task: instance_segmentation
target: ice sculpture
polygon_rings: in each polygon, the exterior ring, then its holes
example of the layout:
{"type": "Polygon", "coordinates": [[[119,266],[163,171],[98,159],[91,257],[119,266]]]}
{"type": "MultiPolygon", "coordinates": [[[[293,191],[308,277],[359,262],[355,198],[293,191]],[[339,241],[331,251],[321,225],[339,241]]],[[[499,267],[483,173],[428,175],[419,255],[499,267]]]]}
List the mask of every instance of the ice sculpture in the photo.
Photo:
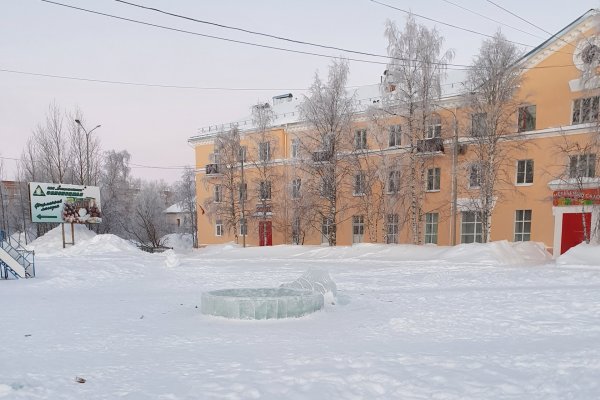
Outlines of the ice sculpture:
{"type": "Polygon", "coordinates": [[[318,291],[299,290],[288,288],[262,288],[246,289],[225,289],[202,293],[201,302],[201,310],[203,314],[236,319],[274,319],[294,317],[300,317],[316,311],[324,307],[324,295],[318,291]]]}
{"type": "Polygon", "coordinates": [[[297,279],[289,283],[284,283],[281,287],[304,290],[317,291],[325,296],[329,294],[334,298],[337,296],[337,288],[335,282],[332,280],[327,271],[319,269],[310,269],[297,279]]]}

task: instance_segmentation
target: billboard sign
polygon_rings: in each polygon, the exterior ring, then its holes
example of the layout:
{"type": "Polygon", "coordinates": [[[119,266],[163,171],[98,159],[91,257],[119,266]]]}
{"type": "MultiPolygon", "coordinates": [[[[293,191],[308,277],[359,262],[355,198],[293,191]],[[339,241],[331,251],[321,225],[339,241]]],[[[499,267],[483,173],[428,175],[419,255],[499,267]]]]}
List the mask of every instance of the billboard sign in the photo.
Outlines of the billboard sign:
{"type": "Polygon", "coordinates": [[[561,190],[553,192],[553,206],[563,206],[586,205],[600,205],[600,189],[583,189],[581,190],[561,190]]]}
{"type": "Polygon", "coordinates": [[[76,185],[32,182],[29,185],[31,208],[31,218],[34,223],[48,222],[59,223],[102,223],[102,218],[100,200],[100,188],[96,186],[80,186],[76,185]]]}

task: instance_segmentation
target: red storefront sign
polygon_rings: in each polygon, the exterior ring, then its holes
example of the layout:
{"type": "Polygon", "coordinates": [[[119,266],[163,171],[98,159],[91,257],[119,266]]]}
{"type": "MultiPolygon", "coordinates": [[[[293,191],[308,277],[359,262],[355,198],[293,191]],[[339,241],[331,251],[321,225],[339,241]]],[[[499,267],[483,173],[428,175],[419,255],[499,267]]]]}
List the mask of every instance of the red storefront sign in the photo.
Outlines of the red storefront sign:
{"type": "Polygon", "coordinates": [[[585,189],[581,190],[561,190],[553,192],[553,205],[556,206],[588,205],[600,205],[600,189],[585,189]]]}

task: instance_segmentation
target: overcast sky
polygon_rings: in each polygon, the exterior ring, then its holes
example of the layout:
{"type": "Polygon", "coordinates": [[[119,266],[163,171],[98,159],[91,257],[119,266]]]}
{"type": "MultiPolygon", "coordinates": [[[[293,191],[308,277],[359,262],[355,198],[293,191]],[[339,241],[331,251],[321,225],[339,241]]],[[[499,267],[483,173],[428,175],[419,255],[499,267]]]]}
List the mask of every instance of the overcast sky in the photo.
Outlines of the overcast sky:
{"type": "MultiPolygon", "coordinates": [[[[99,136],[104,149],[127,150],[132,154],[133,175],[147,179],[178,180],[181,170],[162,168],[194,164],[193,151],[186,142],[200,127],[232,121],[247,115],[252,104],[289,91],[300,97],[313,80],[315,71],[325,74],[330,59],[255,47],[151,27],[54,5],[37,0],[0,0],[0,69],[31,73],[146,84],[205,87],[269,89],[245,91],[208,90],[148,87],[59,79],[0,71],[0,157],[4,157],[5,178],[12,179],[15,162],[7,158],[18,158],[27,139],[37,124],[42,122],[52,101],[67,110],[82,109],[88,129],[102,124],[93,134],[99,136]],[[140,168],[141,164],[160,168],[140,168]]],[[[407,14],[367,0],[258,0],[254,1],[130,0],[135,3],[199,19],[304,41],[377,54],[385,54],[384,24],[387,18],[403,25],[407,14]]],[[[551,35],[482,0],[377,0],[383,3],[491,36],[499,28],[511,40],[535,47],[551,35]],[[458,5],[511,26],[504,26],[462,9],[458,5]]],[[[335,56],[341,55],[381,62],[385,59],[355,55],[257,36],[180,19],[109,0],[56,0],[62,3],[114,15],[209,35],[335,56]]],[[[599,0],[494,0],[500,5],[548,32],[556,32],[590,9],[600,6],[599,0]]],[[[470,64],[484,37],[417,17],[418,22],[438,29],[445,38],[447,47],[455,50],[455,64],[470,64]]],[[[378,83],[385,66],[377,63],[350,62],[350,86],[378,83]]]]}

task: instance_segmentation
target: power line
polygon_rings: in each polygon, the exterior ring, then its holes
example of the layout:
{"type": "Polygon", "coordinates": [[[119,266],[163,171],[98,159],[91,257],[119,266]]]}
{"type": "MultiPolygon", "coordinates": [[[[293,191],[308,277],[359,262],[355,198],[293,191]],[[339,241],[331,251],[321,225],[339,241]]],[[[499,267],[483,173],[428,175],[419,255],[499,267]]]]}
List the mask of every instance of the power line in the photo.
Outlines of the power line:
{"type": "Polygon", "coordinates": [[[118,81],[88,78],[40,73],[5,69],[0,68],[0,72],[53,78],[81,81],[112,84],[134,86],[182,89],[202,90],[219,91],[279,91],[296,90],[301,91],[308,90],[305,88],[243,88],[221,87],[204,87],[196,86],[174,85],[144,83],[124,81],[118,81]]]}
{"type": "MultiPolygon", "coordinates": [[[[372,2],[388,8],[392,9],[427,20],[456,29],[464,31],[478,35],[490,38],[494,38],[494,36],[456,25],[448,23],[438,20],[422,15],[411,12],[376,0],[369,0],[372,2]]],[[[505,41],[522,46],[529,47],[535,47],[535,46],[506,39],[504,39],[505,41]]]]}
{"type": "MultiPolygon", "coordinates": [[[[48,0],[40,0],[47,3],[107,17],[162,29],[203,37],[230,42],[234,43],[275,50],[332,59],[338,59],[342,57],[336,56],[306,51],[297,50],[267,45],[251,42],[227,38],[195,32],[137,20],[83,8],[48,0]]],[[[336,49],[343,51],[370,56],[375,57],[381,57],[395,59],[407,62],[423,62],[419,60],[392,57],[370,53],[356,51],[322,45],[322,47],[336,49]]],[[[343,57],[349,61],[383,65],[388,65],[388,62],[343,57]]],[[[430,64],[447,66],[447,64],[461,68],[448,68],[460,70],[467,69],[470,67],[464,64],[451,64],[440,62],[430,62],[430,64]]]]}
{"type": "MultiPolygon", "coordinates": [[[[156,166],[139,164],[131,162],[127,164],[133,168],[141,168],[154,169],[181,170],[189,168],[195,168],[191,165],[175,166],[156,166]]],[[[24,161],[22,159],[11,157],[0,156],[0,159],[5,160],[10,160],[18,162],[24,161]]],[[[45,162],[38,160],[29,159],[26,161],[29,161],[40,164],[42,164],[45,162]]]]}
{"type": "Polygon", "coordinates": [[[575,47],[575,46],[570,43],[559,37],[557,37],[557,34],[553,34],[524,18],[509,10],[490,0],[485,0],[489,3],[506,12],[511,15],[528,24],[542,31],[547,34],[551,35],[550,39],[556,37],[568,45],[575,47]]]}
{"type": "Polygon", "coordinates": [[[501,25],[515,30],[521,32],[538,39],[545,40],[544,38],[521,29],[507,24],[489,17],[483,14],[453,2],[449,0],[441,0],[454,6],[471,13],[485,19],[501,25]]]}
{"type": "Polygon", "coordinates": [[[300,40],[251,30],[247,29],[199,19],[169,12],[157,8],[145,6],[122,0],[113,0],[120,3],[147,10],[152,11],[179,18],[195,22],[223,28],[275,39],[289,42],[299,44],[334,50],[357,54],[375,57],[386,58],[391,58],[387,55],[378,54],[354,50],[328,45],[304,41],[300,40]]]}

